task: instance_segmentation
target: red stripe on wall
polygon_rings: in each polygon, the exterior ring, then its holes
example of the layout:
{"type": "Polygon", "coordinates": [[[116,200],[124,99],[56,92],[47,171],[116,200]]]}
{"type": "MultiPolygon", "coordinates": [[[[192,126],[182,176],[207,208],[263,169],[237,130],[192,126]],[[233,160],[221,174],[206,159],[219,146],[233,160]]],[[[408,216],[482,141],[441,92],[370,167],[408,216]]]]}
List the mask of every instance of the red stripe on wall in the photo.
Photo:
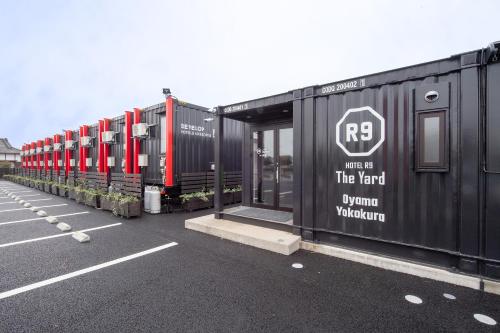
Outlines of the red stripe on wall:
{"type": "Polygon", "coordinates": [[[174,178],[173,174],[174,172],[173,168],[174,164],[173,158],[174,159],[174,132],[174,102],[172,96],[168,96],[166,100],[166,134],[165,136],[166,140],[165,173],[165,186],[170,187],[174,185],[174,178]]]}
{"type": "Polygon", "coordinates": [[[132,112],[126,110],[125,115],[125,130],[124,128],[125,136],[125,173],[130,175],[133,171],[132,142],[132,112]]]}
{"type": "MultiPolygon", "coordinates": [[[[132,140],[134,141],[133,146],[133,170],[134,174],[138,174],[141,172],[138,161],[139,156],[140,152],[140,141],[137,137],[132,140]]],[[[137,108],[134,108],[134,124],[137,124],[141,122],[141,110],[137,108]]]]}
{"type": "MultiPolygon", "coordinates": [[[[108,164],[108,159],[110,147],[109,144],[103,144],[103,161],[99,163],[103,165],[103,172],[109,173],[108,164]]],[[[105,131],[109,131],[110,127],[110,120],[105,118],[102,122],[103,122],[103,132],[105,131]]],[[[102,140],[101,133],[100,135],[100,139],[102,140]]]]}

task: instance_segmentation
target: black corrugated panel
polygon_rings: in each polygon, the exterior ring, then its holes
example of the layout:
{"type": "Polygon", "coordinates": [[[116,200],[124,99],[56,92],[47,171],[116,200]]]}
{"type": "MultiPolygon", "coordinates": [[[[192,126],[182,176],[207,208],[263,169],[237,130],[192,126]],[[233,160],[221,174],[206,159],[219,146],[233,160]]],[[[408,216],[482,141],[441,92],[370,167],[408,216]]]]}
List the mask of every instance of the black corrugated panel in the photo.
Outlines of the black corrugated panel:
{"type": "MultiPolygon", "coordinates": [[[[183,173],[210,171],[214,161],[213,114],[206,108],[175,100],[174,127],[174,181],[183,173]]],[[[141,142],[141,152],[149,155],[148,167],[143,168],[144,181],[149,184],[163,184],[160,168],[160,159],[165,156],[164,138],[163,128],[165,121],[165,103],[162,103],[143,109],[141,121],[154,126],[150,127],[150,138],[141,142]]],[[[242,127],[239,121],[226,119],[225,148],[224,156],[227,161],[226,171],[241,171],[241,156],[242,127]]]]}
{"type": "Polygon", "coordinates": [[[87,171],[90,172],[97,172],[98,167],[98,160],[99,140],[98,138],[99,134],[99,128],[98,124],[88,125],[88,134],[92,139],[92,146],[88,148],[87,158],[88,157],[92,158],[92,163],[91,165],[87,165],[87,171]]]}
{"type": "MultiPolygon", "coordinates": [[[[293,160],[294,191],[293,198],[294,225],[306,240],[330,243],[455,267],[465,271],[500,278],[500,223],[500,153],[499,118],[500,65],[497,57],[492,56],[489,64],[482,63],[484,50],[478,50],[427,63],[323,85],[305,88],[278,95],[231,105],[220,109],[222,117],[245,121],[248,134],[252,126],[275,126],[286,118],[278,112],[293,106],[294,155],[293,160]],[[419,148],[417,120],[441,112],[444,122],[444,165],[432,169],[417,166],[419,148]],[[373,131],[362,140],[361,126],[373,126],[373,131]],[[483,156],[486,161],[483,171],[483,156]]],[[[243,167],[244,204],[251,204],[252,178],[252,140],[245,140],[243,167]]]]}
{"type": "Polygon", "coordinates": [[[124,157],[125,134],[124,127],[125,123],[125,116],[123,115],[110,119],[110,123],[109,130],[115,132],[115,143],[109,145],[109,156],[114,157],[115,161],[115,167],[109,167],[109,173],[122,173],[122,161],[124,161],[125,155],[124,157]]]}

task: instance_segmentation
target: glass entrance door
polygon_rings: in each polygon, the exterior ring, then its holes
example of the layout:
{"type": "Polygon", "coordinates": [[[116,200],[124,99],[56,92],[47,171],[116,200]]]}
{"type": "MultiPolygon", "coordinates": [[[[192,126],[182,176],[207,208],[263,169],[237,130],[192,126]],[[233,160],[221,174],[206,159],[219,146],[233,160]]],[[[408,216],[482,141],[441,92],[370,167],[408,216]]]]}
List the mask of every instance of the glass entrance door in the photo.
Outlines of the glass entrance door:
{"type": "Polygon", "coordinates": [[[253,175],[252,180],[252,205],[264,208],[291,211],[293,207],[293,129],[289,126],[276,126],[271,128],[261,129],[256,129],[252,131],[252,171],[253,175]]]}

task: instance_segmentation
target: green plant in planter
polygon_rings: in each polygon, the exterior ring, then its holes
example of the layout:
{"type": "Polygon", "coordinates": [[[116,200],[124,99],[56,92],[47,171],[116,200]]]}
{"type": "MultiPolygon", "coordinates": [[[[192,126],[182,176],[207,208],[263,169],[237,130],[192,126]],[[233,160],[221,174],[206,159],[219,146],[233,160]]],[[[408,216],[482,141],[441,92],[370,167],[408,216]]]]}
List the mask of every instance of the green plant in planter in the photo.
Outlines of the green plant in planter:
{"type": "Polygon", "coordinates": [[[242,189],[241,185],[238,185],[234,187],[231,189],[231,192],[241,192],[242,190],[242,189]]]}
{"type": "Polygon", "coordinates": [[[205,202],[209,202],[207,201],[209,200],[207,196],[209,193],[201,191],[199,192],[195,192],[183,194],[178,197],[180,198],[182,203],[185,203],[195,199],[199,199],[205,202]]]}

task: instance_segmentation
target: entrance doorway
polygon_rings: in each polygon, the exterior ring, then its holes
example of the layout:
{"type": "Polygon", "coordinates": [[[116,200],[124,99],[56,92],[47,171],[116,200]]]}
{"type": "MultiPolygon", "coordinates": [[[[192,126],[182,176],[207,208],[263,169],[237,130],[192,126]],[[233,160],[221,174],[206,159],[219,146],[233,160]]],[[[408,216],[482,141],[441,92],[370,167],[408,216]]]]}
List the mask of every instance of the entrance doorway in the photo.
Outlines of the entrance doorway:
{"type": "Polygon", "coordinates": [[[253,128],[252,133],[252,206],[260,207],[270,209],[288,211],[292,211],[293,207],[293,131],[292,124],[283,124],[271,126],[253,128]]]}

